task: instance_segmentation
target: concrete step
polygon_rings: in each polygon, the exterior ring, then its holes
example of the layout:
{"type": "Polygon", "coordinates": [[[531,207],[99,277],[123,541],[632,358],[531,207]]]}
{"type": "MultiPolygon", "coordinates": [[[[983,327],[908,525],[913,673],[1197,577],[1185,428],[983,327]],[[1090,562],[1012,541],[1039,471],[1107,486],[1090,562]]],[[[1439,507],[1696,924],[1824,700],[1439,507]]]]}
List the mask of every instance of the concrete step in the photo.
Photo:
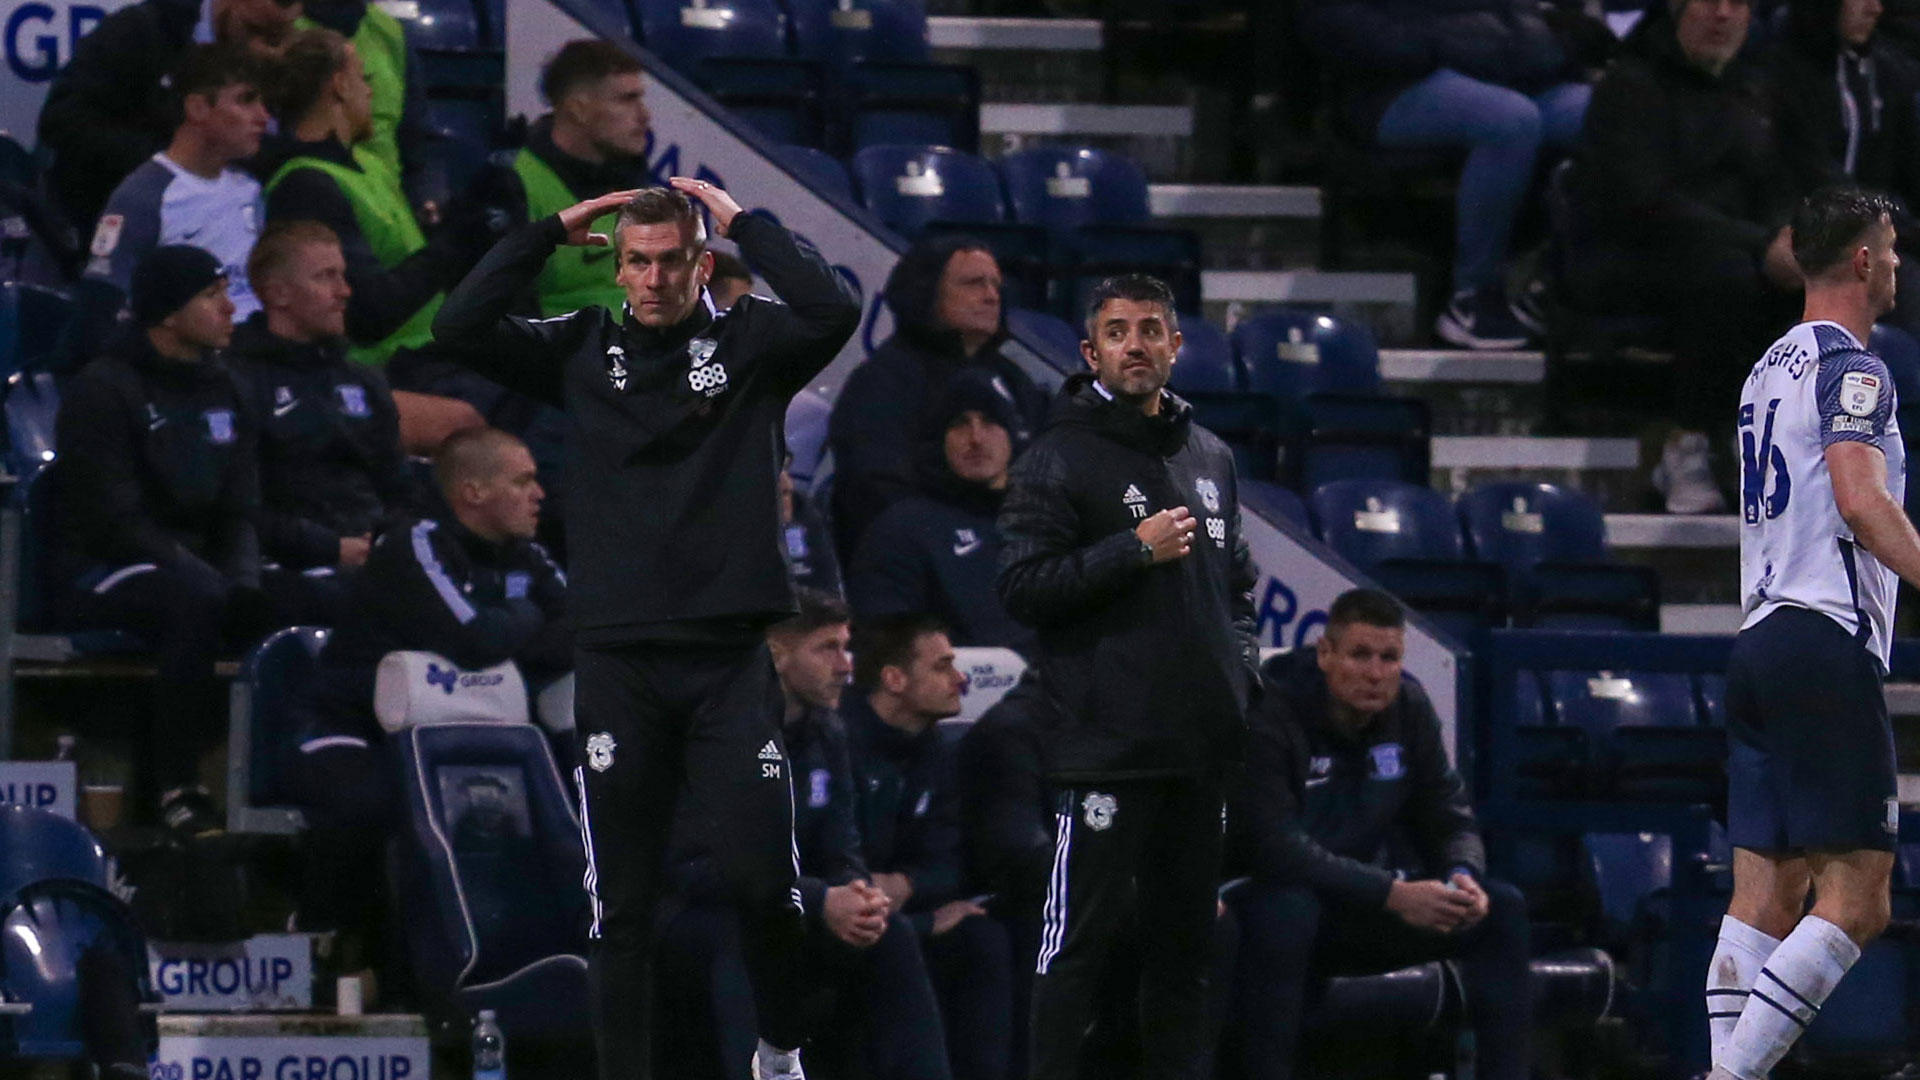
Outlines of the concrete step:
{"type": "Polygon", "coordinates": [[[1626,514],[1606,514],[1607,542],[1612,548],[1649,548],[1738,549],[1740,522],[1733,514],[1709,515],[1626,514]]]}
{"type": "Polygon", "coordinates": [[[1390,382],[1433,383],[1492,383],[1539,384],[1544,378],[1544,354],[1537,351],[1484,351],[1416,349],[1382,349],[1379,355],[1382,378],[1390,382]]]}
{"type": "Polygon", "coordinates": [[[1097,52],[1103,47],[1103,25],[1100,20],[936,15],[928,18],[928,41],[933,48],[1010,51],[1097,52]]]}
{"type": "Polygon", "coordinates": [[[1635,469],[1639,467],[1640,441],[1630,438],[1552,438],[1517,436],[1437,436],[1432,439],[1432,466],[1436,469],[1469,470],[1562,470],[1635,469]]]}
{"type": "Polygon", "coordinates": [[[1149,197],[1152,215],[1163,218],[1291,218],[1316,220],[1322,215],[1320,188],[1308,186],[1202,184],[1150,184],[1149,197]]]}
{"type": "Polygon", "coordinates": [[[1410,307],[1417,301],[1415,276],[1407,273],[1300,270],[1211,270],[1202,272],[1202,293],[1206,303],[1339,303],[1400,305],[1410,307]]]}
{"type": "Polygon", "coordinates": [[[985,136],[1024,135],[1143,138],[1189,138],[1193,131],[1193,110],[1186,105],[1121,105],[1078,103],[983,103],[980,107],[980,131],[985,136]]]}

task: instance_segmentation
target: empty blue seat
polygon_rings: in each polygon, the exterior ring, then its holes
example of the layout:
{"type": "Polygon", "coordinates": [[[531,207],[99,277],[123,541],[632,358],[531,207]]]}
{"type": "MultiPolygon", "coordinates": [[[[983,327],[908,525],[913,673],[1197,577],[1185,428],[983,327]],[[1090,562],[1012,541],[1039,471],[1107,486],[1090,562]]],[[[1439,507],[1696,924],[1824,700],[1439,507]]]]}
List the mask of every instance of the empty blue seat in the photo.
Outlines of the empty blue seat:
{"type": "Polygon", "coordinates": [[[1662,672],[1562,671],[1548,672],[1547,687],[1557,724],[1578,727],[1597,735],[1609,735],[1622,728],[1645,726],[1699,726],[1691,680],[1686,673],[1662,672]]]}
{"type": "Polygon", "coordinates": [[[1009,330],[1024,343],[1030,344],[1047,361],[1065,375],[1088,369],[1080,349],[1082,335],[1078,329],[1051,313],[1008,306],[1005,310],[1005,319],[1009,330]]]}
{"type": "Polygon", "coordinates": [[[424,0],[418,6],[418,16],[404,23],[409,43],[418,50],[472,51],[489,47],[489,42],[482,32],[482,17],[473,0],[424,0]]]}
{"type": "Polygon", "coordinates": [[[1315,487],[1309,499],[1320,538],[1365,572],[1388,558],[1459,559],[1463,553],[1459,531],[1445,498],[1430,488],[1395,481],[1343,480],[1315,487]]]}
{"type": "Polygon", "coordinates": [[[1062,231],[1101,224],[1144,224],[1150,219],[1147,177],[1139,165],[1122,155],[1087,147],[1052,146],[1022,151],[1004,157],[997,163],[1004,178],[1013,216],[1019,221],[1062,231]]]}
{"type": "Polygon", "coordinates": [[[1319,393],[1308,396],[1301,406],[1304,419],[1289,450],[1291,470],[1296,486],[1309,491],[1334,481],[1356,479],[1397,480],[1417,485],[1425,484],[1429,476],[1431,421],[1427,404],[1417,399],[1350,394],[1319,393]]]}
{"type": "Polygon", "coordinates": [[[27,885],[53,879],[81,881],[104,887],[109,884],[107,857],[92,833],[79,823],[45,810],[16,805],[0,805],[0,898],[10,897],[27,885]]]}
{"type": "Polygon", "coordinates": [[[1482,633],[1505,625],[1504,575],[1496,564],[1424,558],[1420,559],[1386,559],[1375,564],[1369,573],[1377,584],[1439,628],[1463,642],[1472,642],[1482,633]]]}
{"type": "Polygon", "coordinates": [[[1673,878],[1673,843],[1669,834],[1650,833],[1588,833],[1581,837],[1586,881],[1595,893],[1609,944],[1626,944],[1632,940],[1643,902],[1655,893],[1670,888],[1673,878]]]}
{"type": "Polygon", "coordinates": [[[1694,677],[1699,715],[1703,724],[1723,728],[1726,724],[1726,677],[1721,673],[1697,673],[1694,677]]]}
{"type": "Polygon", "coordinates": [[[825,132],[819,69],[809,62],[783,57],[743,56],[708,56],[694,63],[691,74],[705,92],[766,138],[777,143],[823,146],[825,132]]]}
{"type": "Polygon", "coordinates": [[[1500,563],[1517,572],[1529,571],[1540,562],[1597,562],[1607,558],[1604,519],[1597,504],[1578,491],[1550,484],[1521,482],[1498,482],[1478,485],[1458,497],[1459,512],[1470,544],[1478,558],[1500,563]]]}
{"type": "Polygon", "coordinates": [[[1724,790],[1725,731],[1699,724],[1691,676],[1672,672],[1555,671],[1549,674],[1548,686],[1558,725],[1585,730],[1592,744],[1595,791],[1627,800],[1715,802],[1724,790]]]}
{"type": "Polygon", "coordinates": [[[21,282],[0,282],[0,375],[49,365],[61,358],[77,309],[71,297],[63,291],[21,282]]]}
{"type": "Polygon", "coordinates": [[[482,1008],[495,1010],[508,1037],[589,1038],[586,950],[590,911],[582,880],[587,865],[578,821],[540,728],[525,724],[439,724],[413,728],[390,740],[403,778],[401,821],[389,868],[406,922],[407,949],[429,1015],[443,1022],[466,1022],[482,1008]]]}
{"type": "Polygon", "coordinates": [[[1312,527],[1311,514],[1305,502],[1293,491],[1270,482],[1243,478],[1239,479],[1239,490],[1242,507],[1256,512],[1271,521],[1285,519],[1309,531],[1312,527]]]}
{"type": "Polygon", "coordinates": [[[1170,385],[1177,393],[1202,392],[1224,393],[1243,390],[1240,373],[1227,335],[1205,320],[1198,318],[1185,318],[1179,323],[1183,340],[1171,373],[1170,385]]]}
{"type": "Polygon", "coordinates": [[[496,93],[456,91],[449,90],[430,96],[427,111],[435,128],[460,141],[490,150],[499,142],[504,125],[503,107],[496,93]]]}
{"type": "Polygon", "coordinates": [[[861,61],[925,62],[929,53],[927,16],[924,3],[919,0],[787,0],[796,55],[840,69],[861,61]]]}
{"type": "Polygon", "coordinates": [[[1292,400],[1323,392],[1369,394],[1378,390],[1380,383],[1378,349],[1369,331],[1362,324],[1322,312],[1288,308],[1271,308],[1238,322],[1231,337],[1250,388],[1292,400]]]}
{"type": "Polygon", "coordinates": [[[238,833],[256,832],[283,833],[296,830],[302,822],[281,783],[284,766],[294,756],[292,710],[314,672],[329,632],[320,627],[290,627],[273,632],[247,654],[235,681],[229,725],[229,830],[238,833]]]}
{"type": "Polygon", "coordinates": [[[871,61],[858,64],[846,76],[846,140],[851,149],[902,143],[951,146],[970,153],[979,149],[979,75],[968,66],[871,61]]]}
{"type": "Polygon", "coordinates": [[[1006,218],[997,175],[988,163],[970,154],[944,146],[910,145],[869,146],[855,153],[850,166],[865,205],[890,226],[912,236],[930,221],[998,223],[1006,218]]]}
{"type": "Polygon", "coordinates": [[[6,378],[4,403],[0,403],[5,418],[7,441],[7,468],[17,476],[22,476],[55,460],[55,423],[59,409],[60,397],[52,373],[16,371],[6,378]]]}
{"type": "Polygon", "coordinates": [[[1869,943],[1823,1005],[1794,1048],[1793,1063],[1823,1072],[1879,1075],[1898,1070],[1913,1059],[1910,1048],[1914,966],[1911,941],[1885,937],[1869,943]]]}
{"type": "Polygon", "coordinates": [[[0,1058],[83,1059],[94,1054],[103,1019],[95,1013],[107,1011],[134,1013],[140,1047],[117,1048],[123,1055],[147,1057],[157,1048],[157,1031],[152,1011],[136,1012],[142,1005],[155,1006],[160,999],[150,979],[147,942],[130,907],[101,884],[57,877],[26,885],[7,898],[0,919],[0,998],[32,1006],[27,1013],[0,1016],[0,1058]]]}
{"type": "Polygon", "coordinates": [[[1547,704],[1545,689],[1537,673],[1523,670],[1517,673],[1514,689],[1515,713],[1512,754],[1515,771],[1514,793],[1520,798],[1569,798],[1583,795],[1588,787],[1591,759],[1590,744],[1585,730],[1555,726],[1547,704]]]}
{"type": "Polygon", "coordinates": [[[1177,312],[1198,313],[1202,305],[1201,280],[1202,256],[1199,238],[1191,232],[1154,225],[1109,224],[1056,233],[1053,259],[1059,282],[1058,306],[1064,315],[1077,319],[1085,315],[1092,289],[1107,277],[1126,274],[1148,274],[1163,280],[1173,292],[1177,312]]]}
{"type": "Polygon", "coordinates": [[[711,57],[785,58],[787,51],[781,15],[772,0],[714,0],[708,3],[693,3],[688,0],[631,0],[638,15],[643,45],[661,60],[692,77],[697,75],[701,61],[711,57]]]}
{"type": "Polygon", "coordinates": [[[853,186],[845,165],[828,153],[810,146],[796,145],[783,145],[776,148],[776,156],[779,161],[816,191],[833,194],[851,199],[853,195],[853,186]]]}
{"type": "Polygon", "coordinates": [[[1237,471],[1242,480],[1279,480],[1280,432],[1286,430],[1290,419],[1282,403],[1268,396],[1244,392],[1215,392],[1188,390],[1181,394],[1193,409],[1193,420],[1223,440],[1233,452],[1237,471]]]}

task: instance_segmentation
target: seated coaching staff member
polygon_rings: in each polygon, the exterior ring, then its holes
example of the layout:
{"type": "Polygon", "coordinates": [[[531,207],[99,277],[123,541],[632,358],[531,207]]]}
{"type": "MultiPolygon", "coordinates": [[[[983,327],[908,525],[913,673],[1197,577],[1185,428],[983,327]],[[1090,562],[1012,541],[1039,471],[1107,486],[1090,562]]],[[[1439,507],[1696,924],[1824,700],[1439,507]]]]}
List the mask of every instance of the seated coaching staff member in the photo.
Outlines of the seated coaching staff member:
{"type": "Polygon", "coordinates": [[[1234,999],[1242,1065],[1247,1080],[1279,1080],[1293,1076],[1298,1030],[1311,976],[1330,974],[1373,974],[1441,958],[1461,960],[1484,1075],[1492,1080],[1525,1080],[1529,1067],[1530,994],[1528,924],[1523,898],[1510,884],[1485,881],[1485,856],[1464,785],[1448,761],[1438,718],[1420,687],[1403,681],[1404,619],[1398,602],[1382,591],[1359,589],[1338,596],[1314,652],[1302,651],[1250,716],[1252,738],[1243,784],[1229,817],[1237,871],[1254,877],[1228,899],[1241,919],[1242,947],[1234,999]],[[1393,869],[1396,851],[1410,857],[1421,877],[1402,881],[1393,869]]]}
{"type": "Polygon", "coordinates": [[[1247,701],[1257,675],[1252,588],[1257,575],[1241,535],[1233,457],[1221,441],[1193,422],[1192,407],[1164,389],[1181,340],[1170,290],[1153,277],[1132,275],[1104,280],[1092,293],[1082,350],[1092,371],[1073,375],[1062,389],[1052,425],[1015,466],[1000,523],[1006,541],[998,587],[1011,615],[1038,629],[1037,666],[1048,699],[1041,742],[1057,798],[1055,861],[1033,994],[1031,1071],[1036,1080],[1069,1080],[1078,1075],[1081,1050],[1112,945],[1134,920],[1153,930],[1139,938],[1145,1076],[1200,1078],[1207,1064],[1208,948],[1216,917],[1224,769],[1243,749],[1247,701]]]}
{"type": "Polygon", "coordinates": [[[566,626],[566,578],[534,539],[543,498],[530,454],[519,439],[493,428],[470,428],[449,437],[435,454],[433,474],[448,509],[446,516],[406,522],[382,535],[350,589],[342,621],[323,652],[311,691],[294,716],[296,750],[286,768],[288,785],[310,820],[307,883],[299,906],[302,931],[374,931],[383,906],[380,891],[365,884],[381,879],[379,838],[391,828],[394,798],[388,769],[379,748],[384,736],[373,710],[378,662],[391,651],[422,650],[438,653],[465,670],[484,668],[511,659],[535,686],[566,672],[572,661],[571,635],[566,626]]]}
{"type": "Polygon", "coordinates": [[[684,793],[693,827],[710,831],[742,913],[743,942],[763,1038],[756,1061],[761,1080],[797,1078],[805,1027],[796,961],[804,929],[793,854],[790,770],[779,740],[780,693],[762,633],[795,610],[784,553],[777,486],[785,411],[792,396],[825,367],[858,326],[861,308],[823,259],[769,219],[744,215],[731,197],[706,182],[675,177],[674,188],[615,193],[582,203],[509,234],[448,298],[434,322],[435,335],[493,378],[569,413],[568,506],[577,641],[576,716],[581,766],[577,767],[594,898],[593,1001],[601,1076],[607,1080],[649,1075],[645,1005],[650,937],[676,805],[684,793]],[[499,314],[532,284],[558,244],[606,244],[589,223],[616,207],[614,271],[628,298],[622,315],[596,304],[564,317],[536,321],[499,314]],[[694,195],[785,303],[749,296],[717,316],[704,289],[712,263],[701,213],[682,192],[694,195]]]}

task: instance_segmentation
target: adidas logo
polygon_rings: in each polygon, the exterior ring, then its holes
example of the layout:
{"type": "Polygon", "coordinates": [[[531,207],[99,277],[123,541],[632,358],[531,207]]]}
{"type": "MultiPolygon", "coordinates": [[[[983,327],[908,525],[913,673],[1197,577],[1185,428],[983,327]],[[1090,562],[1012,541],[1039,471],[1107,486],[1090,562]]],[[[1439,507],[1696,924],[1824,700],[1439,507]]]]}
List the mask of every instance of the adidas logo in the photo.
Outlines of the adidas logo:
{"type": "Polygon", "coordinates": [[[1123,503],[1132,504],[1146,502],[1146,498],[1136,485],[1130,484],[1123,496],[1123,503]]]}
{"type": "Polygon", "coordinates": [[[783,757],[774,741],[770,740],[758,753],[758,759],[764,761],[782,761],[783,757]]]}

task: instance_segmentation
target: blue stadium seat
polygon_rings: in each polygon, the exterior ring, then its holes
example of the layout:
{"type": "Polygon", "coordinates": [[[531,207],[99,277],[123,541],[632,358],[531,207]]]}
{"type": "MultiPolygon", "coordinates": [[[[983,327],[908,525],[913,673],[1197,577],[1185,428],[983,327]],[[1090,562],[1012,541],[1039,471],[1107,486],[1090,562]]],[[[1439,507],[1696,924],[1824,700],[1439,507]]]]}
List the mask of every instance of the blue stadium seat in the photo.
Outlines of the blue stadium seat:
{"type": "Polygon", "coordinates": [[[1192,232],[1153,225],[1108,224],[1055,233],[1053,260],[1058,284],[1058,307],[1066,316],[1077,317],[1085,312],[1092,289],[1108,276],[1136,273],[1153,275],[1167,283],[1173,293],[1176,310],[1191,317],[1202,308],[1201,278],[1202,256],[1199,238],[1192,232]]]}
{"type": "Polygon", "coordinates": [[[968,153],[943,146],[915,145],[878,145],[856,152],[850,166],[865,205],[888,225],[912,236],[930,221],[999,223],[1006,217],[997,174],[988,163],[968,153]]]}
{"type": "Polygon", "coordinates": [[[802,145],[783,145],[776,148],[776,156],[782,164],[817,191],[853,199],[853,185],[845,165],[825,151],[802,145]]]}
{"type": "Polygon", "coordinates": [[[1320,539],[1365,572],[1388,558],[1459,560],[1463,552],[1459,531],[1445,498],[1430,488],[1396,481],[1341,480],[1316,487],[1309,498],[1320,539]]]}
{"type": "Polygon", "coordinates": [[[289,742],[293,734],[292,709],[312,675],[330,631],[319,627],[290,627],[273,632],[247,654],[234,683],[229,724],[228,830],[237,833],[286,833],[295,831],[304,823],[298,811],[292,807],[280,780],[285,764],[298,750],[289,742]]]}
{"type": "Polygon", "coordinates": [[[1137,163],[1122,155],[1087,147],[1050,146],[1021,151],[1002,158],[998,164],[1005,181],[1013,216],[1018,221],[1060,231],[1101,224],[1143,225],[1151,218],[1146,175],[1137,163]]]}
{"type": "Polygon", "coordinates": [[[108,859],[92,833],[79,823],[46,810],[16,805],[0,805],[0,898],[10,897],[29,884],[56,879],[85,882],[105,888],[109,883],[108,859]]]}
{"type": "Polygon", "coordinates": [[[1885,936],[1868,944],[1793,1048],[1792,1064],[1830,1074],[1879,1075],[1898,1070],[1911,1061],[1912,1016],[1915,970],[1912,942],[1885,936]]]}
{"type": "Polygon", "coordinates": [[[432,94],[428,103],[428,113],[434,128],[461,142],[492,150],[500,140],[504,124],[503,106],[497,93],[490,91],[469,91],[450,88],[432,94]]]}
{"type": "Polygon", "coordinates": [[[423,0],[418,7],[418,16],[404,23],[410,44],[417,50],[473,51],[498,46],[491,44],[483,33],[482,16],[472,0],[423,0]]]}
{"type": "Polygon", "coordinates": [[[711,57],[741,57],[784,58],[787,53],[782,17],[772,0],[714,0],[708,3],[693,3],[688,0],[632,0],[638,16],[642,41],[649,51],[671,66],[691,77],[697,77],[701,61],[711,57]]]}
{"type": "Polygon", "coordinates": [[[1289,449],[1289,468],[1297,488],[1314,491],[1326,483],[1343,480],[1396,480],[1421,486],[1429,480],[1431,417],[1424,400],[1352,394],[1319,393],[1308,396],[1302,404],[1304,420],[1289,449]]]}
{"type": "Polygon", "coordinates": [[[1280,479],[1281,437],[1278,433],[1289,429],[1293,420],[1282,403],[1265,395],[1243,392],[1186,391],[1182,395],[1192,408],[1194,422],[1221,438],[1233,452],[1240,480],[1274,481],[1280,479]]]}
{"type": "Polygon", "coordinates": [[[1582,493],[1554,485],[1523,482],[1500,482],[1480,485],[1459,496],[1458,505],[1463,527],[1477,557],[1505,565],[1511,574],[1516,625],[1548,629],[1589,630],[1658,629],[1659,577],[1652,568],[1607,563],[1604,519],[1597,504],[1582,493]]]}
{"type": "Polygon", "coordinates": [[[1380,387],[1378,349],[1370,333],[1362,324],[1325,313],[1291,308],[1270,308],[1237,323],[1231,337],[1251,389],[1298,401],[1312,393],[1374,394],[1380,387]]]}
{"type": "Polygon", "coordinates": [[[1545,688],[1536,672],[1522,670],[1515,675],[1515,721],[1513,754],[1516,772],[1516,794],[1522,798],[1539,799],[1570,798],[1584,795],[1589,785],[1592,753],[1587,733],[1582,729],[1557,726],[1548,710],[1545,688]]]}
{"type": "Polygon", "coordinates": [[[846,145],[854,151],[872,146],[907,143],[950,146],[971,153],[979,150],[979,78],[977,72],[969,66],[869,61],[856,65],[846,78],[846,145]]]}
{"type": "Polygon", "coordinates": [[[1594,748],[1595,789],[1614,797],[1637,801],[1718,802],[1724,790],[1725,735],[1722,729],[1700,725],[1691,677],[1681,672],[1554,671],[1548,674],[1548,690],[1559,726],[1584,729],[1594,748]]]}
{"type": "Polygon", "coordinates": [[[59,290],[21,282],[0,282],[0,375],[48,365],[60,358],[77,310],[71,297],[59,290]]]}
{"type": "Polygon", "coordinates": [[[847,68],[860,61],[877,61],[911,63],[926,62],[929,54],[927,17],[924,3],[919,0],[786,0],[796,55],[837,68],[847,68]]]}
{"type": "Polygon", "coordinates": [[[1623,728],[1650,726],[1698,726],[1693,690],[1688,674],[1671,672],[1560,671],[1548,672],[1547,688],[1557,724],[1582,728],[1597,736],[1608,736],[1623,728]]]}
{"type": "Polygon", "coordinates": [[[138,1033],[149,1055],[158,1047],[153,1009],[160,1000],[149,975],[148,944],[130,907],[101,884],[57,877],[27,885],[7,897],[0,913],[0,998],[30,1006],[30,1012],[0,1016],[0,1059],[88,1059],[98,1022],[94,1009],[140,1009],[138,1033]]]}
{"type": "Polygon", "coordinates": [[[1088,369],[1080,349],[1082,335],[1078,329],[1051,313],[1008,306],[1005,310],[1005,319],[1009,330],[1024,341],[1035,345],[1043,358],[1064,374],[1071,374],[1088,369]]]}
{"type": "Polygon", "coordinates": [[[1309,531],[1312,527],[1312,518],[1306,504],[1297,493],[1273,483],[1242,477],[1239,481],[1240,500],[1243,508],[1252,509],[1270,520],[1285,519],[1309,531]]]}
{"type": "Polygon", "coordinates": [[[1670,886],[1673,879],[1673,845],[1671,836],[1663,833],[1586,833],[1581,840],[1586,881],[1597,898],[1606,940],[1610,944],[1623,945],[1632,942],[1645,899],[1670,886]]]}
{"type": "Polygon", "coordinates": [[[17,587],[17,629],[54,638],[53,651],[60,653],[138,653],[146,650],[144,644],[131,634],[115,630],[71,630],[57,627],[53,616],[43,558],[50,549],[56,532],[53,513],[54,489],[59,481],[60,467],[57,460],[21,476],[12,491],[13,504],[22,514],[20,577],[17,587]]]}
{"type": "Polygon", "coordinates": [[[1696,673],[1694,677],[1699,716],[1704,725],[1716,727],[1726,727],[1726,677],[1721,673],[1696,673]]]}
{"type": "Polygon", "coordinates": [[[818,68],[809,62],[783,57],[751,56],[708,56],[695,62],[690,73],[703,90],[762,135],[775,143],[822,146],[826,137],[822,87],[818,68]]]}
{"type": "Polygon", "coordinates": [[[1178,393],[1201,392],[1224,393],[1243,391],[1241,376],[1227,335],[1207,321],[1199,318],[1185,318],[1179,323],[1183,341],[1171,373],[1170,386],[1178,393]]]}
{"type": "Polygon", "coordinates": [[[464,1024],[481,1008],[494,1008],[509,1038],[524,1036],[581,1040],[589,1038],[586,950],[590,911],[581,883],[587,865],[578,821],[541,730],[531,724],[440,724],[412,728],[390,740],[404,782],[399,833],[389,850],[389,869],[405,919],[408,954],[430,1018],[464,1024]]]}
{"type": "Polygon", "coordinates": [[[60,398],[54,378],[50,372],[15,371],[6,378],[4,402],[0,406],[4,413],[7,441],[7,467],[15,476],[22,476],[53,461],[55,457],[55,426],[60,398]]]}
{"type": "Polygon", "coordinates": [[[1404,604],[1463,643],[1474,643],[1483,632],[1505,626],[1505,584],[1503,570],[1495,564],[1431,559],[1387,559],[1375,564],[1369,573],[1377,585],[1398,597],[1404,604]]]}

